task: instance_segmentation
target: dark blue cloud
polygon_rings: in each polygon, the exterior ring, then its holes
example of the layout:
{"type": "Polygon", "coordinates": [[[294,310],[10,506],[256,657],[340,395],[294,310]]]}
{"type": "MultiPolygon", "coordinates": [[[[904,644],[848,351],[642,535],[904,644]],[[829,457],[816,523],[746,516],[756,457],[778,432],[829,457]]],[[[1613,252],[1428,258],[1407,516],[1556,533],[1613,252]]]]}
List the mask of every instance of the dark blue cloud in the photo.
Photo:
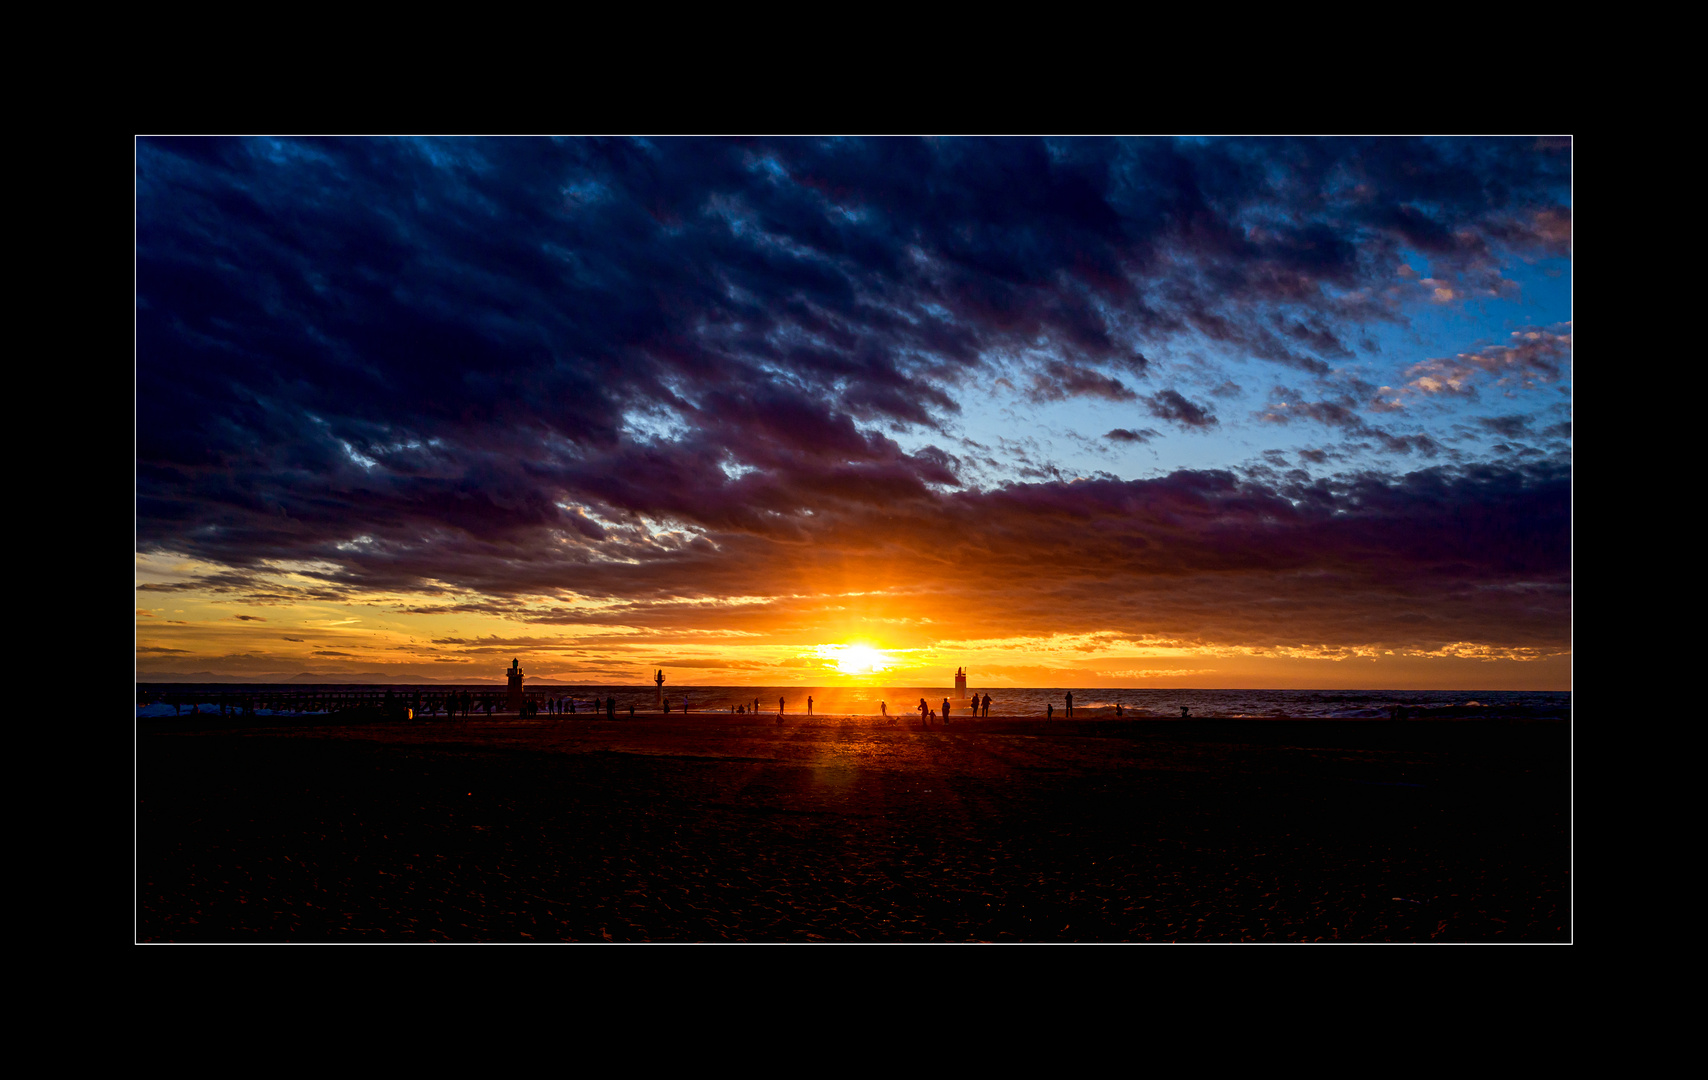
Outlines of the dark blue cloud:
{"type": "MultiPolygon", "coordinates": [[[[139,544],[243,567],[264,559],[315,558],[346,567],[350,579],[506,588],[506,577],[476,567],[551,537],[571,551],[609,543],[667,561],[687,557],[636,531],[642,519],[683,521],[715,538],[801,539],[801,512],[850,521],[888,504],[939,505],[963,483],[959,461],[935,445],[909,453],[878,429],[932,435],[959,414],[959,390],[1019,369],[1037,400],[1146,401],[1155,415],[1194,428],[1216,419],[1173,389],[1142,389],[1156,351],[1208,340],[1244,358],[1320,375],[1374,324],[1401,317],[1381,296],[1405,250],[1428,251],[1436,280],[1487,275],[1492,253],[1551,254],[1569,233],[1568,154],[1517,140],[662,140],[141,140],[137,146],[137,495],[139,544]]],[[[1427,454],[1424,436],[1381,436],[1427,454]]]]}
{"type": "Polygon", "coordinates": [[[1165,389],[1147,399],[1151,414],[1161,419],[1172,421],[1190,428],[1205,428],[1215,426],[1218,422],[1217,418],[1204,407],[1190,401],[1173,389],[1165,389]]]}

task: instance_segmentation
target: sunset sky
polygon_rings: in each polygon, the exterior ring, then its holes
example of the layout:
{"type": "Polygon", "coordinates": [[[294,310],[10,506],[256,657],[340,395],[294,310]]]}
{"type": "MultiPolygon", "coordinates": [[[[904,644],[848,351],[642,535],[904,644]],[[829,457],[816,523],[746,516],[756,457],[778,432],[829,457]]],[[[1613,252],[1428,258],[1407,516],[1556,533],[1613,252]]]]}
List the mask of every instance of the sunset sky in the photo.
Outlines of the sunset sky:
{"type": "Polygon", "coordinates": [[[136,149],[136,661],[138,679],[493,682],[518,657],[534,682],[644,684],[662,666],[673,684],[946,684],[963,664],[981,686],[1569,689],[1571,684],[1571,144],[1569,139],[649,139],[138,139],[136,149]]]}

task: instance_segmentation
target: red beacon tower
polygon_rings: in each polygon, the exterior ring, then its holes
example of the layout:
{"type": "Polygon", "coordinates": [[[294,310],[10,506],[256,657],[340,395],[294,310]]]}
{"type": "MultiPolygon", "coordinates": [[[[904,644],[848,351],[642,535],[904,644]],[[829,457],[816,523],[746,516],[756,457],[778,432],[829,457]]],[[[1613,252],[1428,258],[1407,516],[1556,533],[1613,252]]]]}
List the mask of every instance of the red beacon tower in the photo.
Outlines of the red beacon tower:
{"type": "Polygon", "coordinates": [[[508,672],[508,685],[507,708],[514,711],[520,711],[524,704],[523,684],[524,674],[519,665],[519,661],[513,659],[512,667],[508,672]]]}

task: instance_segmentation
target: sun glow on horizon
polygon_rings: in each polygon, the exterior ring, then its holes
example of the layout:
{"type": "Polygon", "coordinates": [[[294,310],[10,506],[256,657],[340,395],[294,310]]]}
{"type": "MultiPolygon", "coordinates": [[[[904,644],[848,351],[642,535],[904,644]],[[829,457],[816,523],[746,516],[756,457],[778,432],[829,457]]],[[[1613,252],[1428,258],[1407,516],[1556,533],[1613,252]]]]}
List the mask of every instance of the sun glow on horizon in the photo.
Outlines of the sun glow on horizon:
{"type": "Polygon", "coordinates": [[[816,651],[820,657],[834,663],[839,673],[846,676],[857,677],[878,674],[893,666],[893,661],[885,652],[867,644],[855,643],[819,646],[816,651]]]}

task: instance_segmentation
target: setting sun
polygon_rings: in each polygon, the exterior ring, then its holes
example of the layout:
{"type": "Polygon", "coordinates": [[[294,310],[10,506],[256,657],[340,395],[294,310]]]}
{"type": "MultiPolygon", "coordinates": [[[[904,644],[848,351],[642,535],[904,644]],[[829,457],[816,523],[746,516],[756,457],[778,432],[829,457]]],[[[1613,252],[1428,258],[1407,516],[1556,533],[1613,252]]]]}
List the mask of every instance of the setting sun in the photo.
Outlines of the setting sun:
{"type": "Polygon", "coordinates": [[[890,665],[890,658],[880,651],[868,645],[857,644],[821,646],[821,654],[835,663],[840,673],[851,676],[874,674],[886,670],[890,665]]]}

